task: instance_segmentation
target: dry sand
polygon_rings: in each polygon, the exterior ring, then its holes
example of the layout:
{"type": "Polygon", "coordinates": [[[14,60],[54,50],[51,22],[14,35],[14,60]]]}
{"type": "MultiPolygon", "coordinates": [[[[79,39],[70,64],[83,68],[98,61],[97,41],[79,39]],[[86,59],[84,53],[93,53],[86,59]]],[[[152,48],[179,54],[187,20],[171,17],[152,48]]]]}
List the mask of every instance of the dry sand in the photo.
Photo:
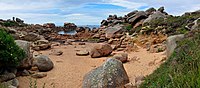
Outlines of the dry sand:
{"type": "MultiPolygon", "coordinates": [[[[47,77],[41,78],[42,79],[37,79],[37,84],[38,88],[42,88],[45,82],[45,88],[81,88],[82,84],[83,77],[86,73],[95,68],[101,65],[108,57],[96,58],[95,59],[90,57],[91,56],[76,56],[77,49],[78,50],[82,50],[86,49],[90,50],[90,48],[95,44],[88,43],[85,45],[80,45],[76,44],[70,45],[65,45],[53,47],[52,49],[39,52],[50,57],[54,64],[54,68],[51,71],[47,72],[47,77]],[[52,50],[59,50],[63,51],[63,55],[59,56],[52,55],[48,55],[50,54],[52,50]]],[[[134,52],[128,53],[129,55],[129,62],[125,63],[124,64],[125,70],[126,70],[132,84],[135,80],[135,77],[142,75],[147,75],[151,73],[161,64],[162,60],[165,55],[162,54],[164,53],[156,53],[158,54],[148,52],[144,49],[140,48],[138,52],[134,52]]],[[[35,79],[30,77],[18,77],[20,83],[20,87],[18,88],[29,88],[30,80],[30,78],[34,81],[35,79]]],[[[115,52],[113,53],[117,53],[119,52],[115,52]]]]}

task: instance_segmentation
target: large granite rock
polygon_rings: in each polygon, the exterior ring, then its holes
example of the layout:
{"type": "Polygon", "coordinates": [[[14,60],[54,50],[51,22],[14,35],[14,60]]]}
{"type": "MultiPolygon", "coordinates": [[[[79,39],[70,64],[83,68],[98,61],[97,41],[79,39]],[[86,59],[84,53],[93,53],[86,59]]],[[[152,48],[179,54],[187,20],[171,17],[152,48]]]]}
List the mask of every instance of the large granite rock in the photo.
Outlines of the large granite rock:
{"type": "Polygon", "coordinates": [[[106,33],[106,38],[114,38],[118,36],[116,35],[122,34],[126,31],[123,26],[124,25],[114,25],[116,26],[106,28],[105,31],[106,29],[105,35],[106,33]]]}
{"type": "Polygon", "coordinates": [[[39,37],[41,36],[35,33],[28,33],[28,34],[21,37],[22,40],[31,41],[36,41],[42,39],[39,37]]]}
{"type": "Polygon", "coordinates": [[[37,51],[41,50],[45,50],[51,48],[51,45],[48,40],[39,40],[35,41],[32,45],[32,49],[37,51]]]}
{"type": "Polygon", "coordinates": [[[91,71],[85,75],[83,80],[83,84],[82,88],[124,88],[124,85],[128,83],[129,81],[128,75],[127,74],[123,66],[122,62],[121,62],[118,60],[110,58],[111,59],[109,59],[101,66],[91,71]]]}
{"type": "Polygon", "coordinates": [[[180,35],[169,36],[166,41],[166,48],[167,58],[169,58],[174,51],[174,50],[177,46],[177,43],[175,42],[182,40],[184,38],[184,34],[180,34],[180,35]]]}
{"type": "Polygon", "coordinates": [[[95,46],[94,46],[90,52],[90,54],[92,58],[96,58],[110,55],[112,52],[112,47],[108,44],[99,44],[95,46]]]}
{"type": "Polygon", "coordinates": [[[33,61],[32,57],[32,53],[30,51],[30,43],[27,41],[19,40],[15,40],[16,44],[25,51],[26,55],[25,59],[24,59],[21,61],[19,66],[17,67],[20,69],[29,69],[30,68],[32,64],[32,59],[33,61]]]}
{"type": "Polygon", "coordinates": [[[200,18],[199,18],[192,23],[194,24],[191,29],[192,30],[200,30],[200,18]]]}
{"type": "Polygon", "coordinates": [[[165,9],[164,8],[163,6],[159,8],[158,11],[162,12],[163,13],[165,9]]]}
{"type": "Polygon", "coordinates": [[[74,30],[78,27],[73,23],[64,23],[64,28],[72,30],[74,30]]]}
{"type": "Polygon", "coordinates": [[[54,23],[47,23],[42,25],[44,26],[42,27],[51,28],[55,28],[56,27],[54,23]]]}
{"type": "Polygon", "coordinates": [[[135,14],[128,18],[128,22],[134,25],[135,24],[140,21],[140,20],[145,19],[147,18],[147,14],[143,11],[140,11],[136,13],[135,14]]]}
{"type": "Polygon", "coordinates": [[[129,17],[137,13],[139,11],[135,10],[127,14],[128,18],[129,17]]]}
{"type": "Polygon", "coordinates": [[[149,15],[154,14],[152,13],[156,12],[156,9],[152,7],[152,8],[147,9],[145,12],[149,15]]]}
{"type": "Polygon", "coordinates": [[[143,24],[151,22],[153,20],[155,20],[161,18],[165,18],[167,16],[159,11],[157,11],[151,15],[146,19],[144,20],[143,24]]]}
{"type": "Polygon", "coordinates": [[[76,27],[76,32],[85,32],[86,29],[83,27],[78,27],[77,29],[76,27]]]}
{"type": "Polygon", "coordinates": [[[16,77],[14,73],[3,73],[5,74],[1,74],[0,77],[0,82],[3,82],[11,80],[15,78],[16,77]]]}
{"type": "Polygon", "coordinates": [[[34,61],[33,65],[38,67],[38,70],[43,72],[50,71],[52,68],[53,70],[54,65],[50,58],[47,56],[43,55],[39,55],[35,57],[34,56],[34,61]]]}
{"type": "MultiPolygon", "coordinates": [[[[7,87],[5,88],[9,87],[7,88],[18,88],[19,87],[19,83],[18,79],[15,78],[6,82],[4,82],[1,84],[7,87]]],[[[1,85],[1,87],[2,87],[2,86],[1,85]]],[[[4,87],[3,86],[3,88],[4,88],[4,87]]]]}

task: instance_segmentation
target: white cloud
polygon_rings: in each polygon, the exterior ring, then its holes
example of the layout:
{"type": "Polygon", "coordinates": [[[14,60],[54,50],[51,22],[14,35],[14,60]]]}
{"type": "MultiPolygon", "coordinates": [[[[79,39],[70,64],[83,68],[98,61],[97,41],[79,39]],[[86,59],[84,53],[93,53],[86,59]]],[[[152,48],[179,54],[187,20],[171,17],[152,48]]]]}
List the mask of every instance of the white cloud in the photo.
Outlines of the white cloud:
{"type": "Polygon", "coordinates": [[[87,15],[78,13],[73,14],[65,15],[65,20],[69,22],[78,23],[80,24],[78,25],[89,25],[87,24],[93,25],[100,24],[100,23],[103,18],[104,17],[99,17],[87,15]]]}
{"type": "Polygon", "coordinates": [[[40,23],[53,22],[59,24],[57,25],[62,25],[62,23],[67,22],[73,22],[80,25],[83,24],[98,24],[100,23],[102,19],[106,19],[109,14],[116,14],[122,16],[133,10],[140,9],[144,6],[158,8],[162,6],[165,6],[166,12],[170,13],[171,14],[180,15],[184,13],[185,12],[199,10],[200,8],[200,0],[19,0],[0,0],[0,7],[1,5],[0,12],[0,18],[7,19],[12,18],[13,16],[21,18],[24,20],[28,23],[40,23]],[[93,8],[87,9],[82,9],[89,4],[108,4],[117,6],[124,7],[123,9],[103,9],[99,8],[97,9],[93,8]]]}
{"type": "Polygon", "coordinates": [[[0,0],[0,7],[1,5],[0,11],[3,10],[26,10],[41,9],[46,9],[55,7],[56,1],[60,1],[58,0],[53,1],[51,0],[33,0],[35,1],[29,0],[19,0],[21,1],[13,0],[0,0]]]}
{"type": "Polygon", "coordinates": [[[124,7],[128,9],[136,9],[142,6],[145,6],[147,4],[138,2],[133,2],[126,0],[103,0],[104,2],[110,4],[119,6],[124,7]]]}
{"type": "Polygon", "coordinates": [[[130,1],[137,2],[145,3],[148,5],[146,6],[158,8],[162,6],[164,6],[166,10],[166,12],[167,12],[174,15],[181,15],[186,12],[193,11],[200,9],[199,3],[200,5],[200,0],[132,0],[130,1]]]}

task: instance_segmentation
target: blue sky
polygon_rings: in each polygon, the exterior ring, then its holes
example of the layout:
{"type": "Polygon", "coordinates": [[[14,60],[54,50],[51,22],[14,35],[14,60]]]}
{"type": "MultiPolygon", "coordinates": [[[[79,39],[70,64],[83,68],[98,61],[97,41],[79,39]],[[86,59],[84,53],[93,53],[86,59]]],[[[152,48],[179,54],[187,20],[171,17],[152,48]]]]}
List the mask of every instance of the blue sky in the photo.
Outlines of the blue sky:
{"type": "Polygon", "coordinates": [[[100,24],[101,20],[105,19],[107,18],[109,14],[115,14],[119,16],[122,16],[134,10],[145,10],[151,7],[158,8],[162,6],[165,6],[166,11],[170,14],[176,15],[180,15],[184,13],[184,12],[195,11],[200,9],[200,0],[0,0],[0,18],[3,19],[11,19],[13,16],[18,17],[24,20],[28,23],[39,24],[51,22],[56,23],[56,25],[62,26],[64,22],[72,22],[78,25],[96,25],[100,24]]]}

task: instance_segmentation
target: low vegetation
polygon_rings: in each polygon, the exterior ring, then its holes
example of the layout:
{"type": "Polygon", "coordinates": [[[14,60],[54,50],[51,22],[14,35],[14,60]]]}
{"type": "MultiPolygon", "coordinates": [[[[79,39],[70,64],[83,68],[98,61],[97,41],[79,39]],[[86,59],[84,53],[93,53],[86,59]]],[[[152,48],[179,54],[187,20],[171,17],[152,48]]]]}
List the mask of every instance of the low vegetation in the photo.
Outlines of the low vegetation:
{"type": "Polygon", "coordinates": [[[189,24],[187,23],[191,23],[196,19],[200,17],[200,15],[199,14],[195,14],[193,15],[177,16],[170,16],[166,18],[161,18],[154,20],[153,20],[150,22],[145,24],[144,27],[149,28],[146,30],[151,29],[166,29],[166,33],[169,34],[181,34],[186,33],[190,30],[185,27],[185,26],[189,24]],[[149,27],[146,27],[147,26],[149,27]],[[158,27],[160,28],[157,28],[158,27]]]}
{"type": "Polygon", "coordinates": [[[134,27],[130,24],[125,24],[125,29],[129,31],[134,27]]]}
{"type": "Polygon", "coordinates": [[[7,22],[0,23],[0,25],[7,27],[20,26],[17,22],[11,21],[5,21],[7,22]]]}
{"type": "Polygon", "coordinates": [[[14,41],[14,40],[11,35],[10,35],[3,30],[5,29],[0,29],[0,57],[1,55],[0,60],[0,68],[3,69],[1,68],[13,67],[17,66],[22,59],[24,59],[25,55],[25,52],[18,46],[16,44],[14,41]]]}
{"type": "Polygon", "coordinates": [[[200,88],[200,47],[200,33],[199,31],[195,31],[187,34],[187,38],[186,38],[178,43],[178,46],[172,56],[155,71],[145,79],[144,83],[139,87],[144,88],[200,88]]]}

